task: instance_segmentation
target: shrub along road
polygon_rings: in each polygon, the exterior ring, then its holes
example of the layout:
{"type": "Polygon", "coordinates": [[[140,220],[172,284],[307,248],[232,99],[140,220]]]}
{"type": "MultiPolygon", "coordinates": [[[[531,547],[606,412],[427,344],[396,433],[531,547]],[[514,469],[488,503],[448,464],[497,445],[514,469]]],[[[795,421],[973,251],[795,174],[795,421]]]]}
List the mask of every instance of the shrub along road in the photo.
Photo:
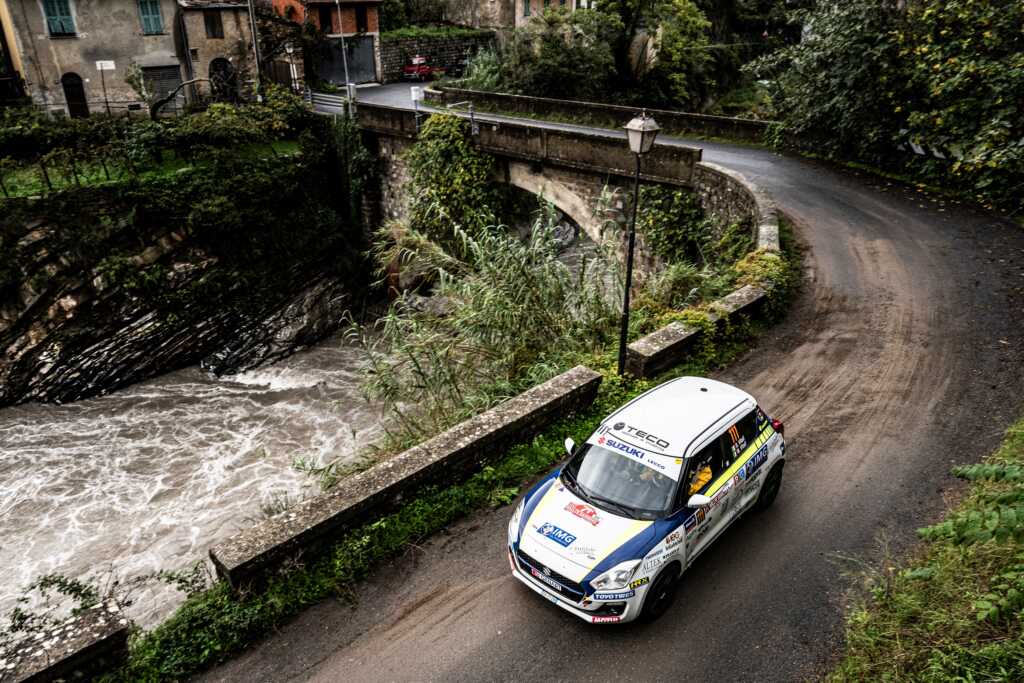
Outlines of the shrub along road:
{"type": "MultiPolygon", "coordinates": [[[[492,680],[613,678],[627,680],[800,680],[817,677],[829,665],[842,637],[842,602],[846,585],[834,553],[871,556],[879,533],[889,533],[900,547],[913,539],[913,529],[939,517],[945,493],[960,491],[948,470],[955,463],[977,462],[997,446],[1004,429],[1024,410],[1024,324],[1024,231],[1010,222],[929,200],[911,189],[760,149],[699,143],[708,161],[737,170],[764,188],[794,221],[807,248],[804,287],[787,319],[764,336],[754,350],[719,376],[753,393],[768,411],[786,422],[790,456],[780,497],[770,511],[741,519],[686,572],[674,607],[656,624],[601,627],[586,624],[536,596],[510,576],[504,546],[509,507],[470,518],[382,569],[359,587],[356,605],[332,601],[313,608],[242,657],[206,674],[207,680],[492,680]]],[[[407,86],[360,91],[360,97],[407,102],[407,86]]]]}

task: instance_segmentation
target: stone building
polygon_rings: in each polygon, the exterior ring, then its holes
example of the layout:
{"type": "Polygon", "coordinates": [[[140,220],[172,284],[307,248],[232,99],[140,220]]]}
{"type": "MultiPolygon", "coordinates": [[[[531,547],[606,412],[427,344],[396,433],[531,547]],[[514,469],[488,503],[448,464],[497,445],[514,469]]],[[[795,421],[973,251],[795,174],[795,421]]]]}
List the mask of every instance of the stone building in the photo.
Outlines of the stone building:
{"type": "Polygon", "coordinates": [[[5,39],[12,64],[24,80],[26,92],[37,104],[54,111],[63,111],[73,116],[82,116],[110,109],[112,113],[123,112],[128,105],[138,104],[138,96],[125,81],[128,68],[133,62],[139,65],[148,78],[162,83],[181,79],[180,63],[175,50],[174,26],[177,8],[173,0],[0,0],[0,18],[5,30],[5,39]]]}
{"type": "Polygon", "coordinates": [[[300,23],[308,21],[325,34],[326,45],[319,55],[309,57],[315,60],[314,67],[320,80],[343,85],[346,81],[345,73],[347,68],[349,83],[379,82],[382,77],[381,51],[378,9],[383,0],[278,0],[272,0],[275,11],[288,20],[300,23]],[[344,58],[342,52],[342,37],[344,41],[344,58]]]}
{"type": "Polygon", "coordinates": [[[256,59],[253,42],[253,25],[246,0],[177,0],[181,11],[181,37],[184,67],[188,79],[205,79],[196,85],[196,90],[203,95],[219,91],[224,94],[250,91],[254,84],[256,59]]]}
{"type": "Polygon", "coordinates": [[[591,8],[593,0],[445,0],[445,19],[453,23],[476,28],[501,30],[524,27],[533,16],[543,13],[544,9],[551,7],[567,7],[573,10],[591,8]]]}
{"type": "MultiPolygon", "coordinates": [[[[126,81],[131,65],[138,65],[151,93],[169,93],[185,81],[202,77],[233,88],[252,81],[255,68],[253,33],[246,0],[0,0],[0,21],[10,69],[18,74],[30,99],[47,110],[81,116],[103,112],[117,114],[145,108],[140,96],[126,81]]],[[[211,84],[204,80],[191,88],[183,88],[165,110],[171,111],[184,105],[187,98],[210,92],[211,84]]]]}

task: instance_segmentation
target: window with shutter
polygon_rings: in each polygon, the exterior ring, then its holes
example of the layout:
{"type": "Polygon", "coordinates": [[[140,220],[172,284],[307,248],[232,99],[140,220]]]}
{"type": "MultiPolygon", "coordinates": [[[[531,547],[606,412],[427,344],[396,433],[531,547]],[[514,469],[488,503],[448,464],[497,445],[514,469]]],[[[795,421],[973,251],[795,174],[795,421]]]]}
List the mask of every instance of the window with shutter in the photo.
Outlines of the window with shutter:
{"type": "Polygon", "coordinates": [[[159,4],[159,0],[139,0],[139,6],[143,32],[145,34],[159,34],[163,33],[163,27],[159,4]]]}
{"type": "Polygon", "coordinates": [[[70,8],[69,0],[44,0],[44,9],[49,33],[54,36],[69,35],[75,35],[75,28],[70,8]]]}

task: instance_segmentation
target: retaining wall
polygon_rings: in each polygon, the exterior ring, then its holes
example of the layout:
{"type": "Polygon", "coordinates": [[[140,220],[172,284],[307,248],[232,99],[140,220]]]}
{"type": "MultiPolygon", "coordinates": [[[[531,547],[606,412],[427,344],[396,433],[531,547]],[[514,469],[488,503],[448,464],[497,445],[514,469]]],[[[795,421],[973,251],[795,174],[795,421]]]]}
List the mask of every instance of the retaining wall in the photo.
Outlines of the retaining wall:
{"type": "Polygon", "coordinates": [[[12,649],[7,660],[0,662],[0,681],[10,681],[18,683],[40,683],[63,680],[90,680],[100,673],[122,664],[127,656],[128,622],[113,603],[102,603],[51,628],[38,632],[35,637],[27,640],[12,649]]]}
{"type": "Polygon", "coordinates": [[[319,546],[349,528],[367,522],[393,508],[404,497],[429,484],[457,482],[516,443],[529,439],[555,420],[594,401],[601,379],[600,374],[582,366],[578,366],[446,431],[422,444],[339,483],[334,489],[294,507],[279,516],[263,522],[239,534],[234,539],[209,550],[218,574],[236,589],[251,583],[263,572],[300,552],[319,546]]]}
{"type": "MultiPolygon", "coordinates": [[[[436,86],[425,90],[425,99],[443,105],[464,101],[472,101],[476,107],[502,112],[526,114],[541,117],[554,117],[577,121],[582,123],[588,120],[598,125],[623,126],[643,110],[639,108],[583,101],[565,100],[479,91],[447,86],[436,86]]],[[[762,142],[771,122],[751,120],[658,109],[646,109],[666,132],[673,133],[686,133],[709,137],[718,137],[762,142]]]]}
{"type": "Polygon", "coordinates": [[[432,67],[450,70],[459,68],[467,55],[474,55],[478,50],[493,46],[495,39],[493,32],[483,31],[479,35],[458,37],[439,37],[400,39],[389,38],[386,33],[382,35],[381,48],[382,79],[385,83],[401,80],[403,69],[413,55],[426,55],[432,67]]]}

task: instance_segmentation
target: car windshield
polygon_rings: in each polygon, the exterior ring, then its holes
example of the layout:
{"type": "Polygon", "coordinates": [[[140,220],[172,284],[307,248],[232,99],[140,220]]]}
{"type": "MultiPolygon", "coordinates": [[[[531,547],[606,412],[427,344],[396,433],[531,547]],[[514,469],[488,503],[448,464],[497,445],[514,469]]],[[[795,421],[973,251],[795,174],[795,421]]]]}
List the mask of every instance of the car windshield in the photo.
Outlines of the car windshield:
{"type": "Polygon", "coordinates": [[[676,489],[676,481],[629,457],[595,444],[584,444],[563,470],[563,480],[577,495],[601,507],[629,517],[644,519],[656,518],[668,511],[676,489]]]}

